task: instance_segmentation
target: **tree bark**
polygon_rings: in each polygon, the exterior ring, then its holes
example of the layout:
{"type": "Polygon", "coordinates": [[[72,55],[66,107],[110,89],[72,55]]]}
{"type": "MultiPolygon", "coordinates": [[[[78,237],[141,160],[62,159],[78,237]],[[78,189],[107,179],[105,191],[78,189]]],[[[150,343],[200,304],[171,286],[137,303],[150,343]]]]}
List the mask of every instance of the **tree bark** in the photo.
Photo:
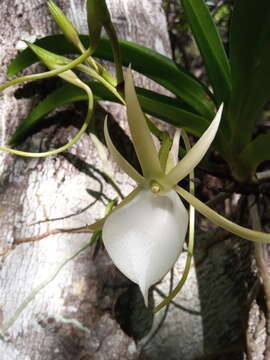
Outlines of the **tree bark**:
{"type": "MultiPolygon", "coordinates": [[[[212,236],[203,234],[198,235],[194,266],[185,287],[168,309],[158,313],[153,320],[151,311],[145,310],[137,287],[129,282],[117,271],[103,250],[93,257],[94,248],[86,250],[64,267],[55,279],[34,298],[9,330],[4,339],[0,340],[0,352],[3,360],[25,359],[29,360],[76,359],[84,360],[141,359],[151,359],[190,360],[218,352],[217,358],[232,359],[243,358],[245,316],[246,282],[249,276],[248,246],[236,243],[233,239],[218,242],[214,231],[212,236]],[[152,338],[165,315],[166,319],[158,333],[152,338]]],[[[27,159],[1,153],[0,174],[0,244],[2,248],[12,246],[16,239],[37,235],[54,228],[76,227],[91,223],[104,214],[103,200],[118,195],[100,174],[101,162],[89,137],[85,135],[80,142],[65,154],[44,159],[27,159]],[[92,194],[99,194],[100,201],[96,201],[92,194]]],[[[58,234],[40,241],[18,246],[9,254],[1,259],[0,290],[0,323],[4,324],[33,289],[50,275],[60,264],[90,239],[88,234],[58,234]]],[[[170,49],[161,0],[109,0],[107,2],[120,38],[137,42],[170,56],[170,49]]],[[[1,83],[7,65],[20,45],[19,38],[33,40],[57,31],[47,11],[45,1],[37,0],[31,2],[3,0],[0,11],[1,18],[7,20],[0,23],[0,43],[1,83]]],[[[35,103],[46,93],[45,84],[54,87],[54,80],[21,87],[20,99],[15,99],[15,89],[6,90],[0,102],[2,121],[2,143],[6,143],[9,136],[35,103]],[[29,88],[34,93],[30,97],[29,88]]],[[[76,130],[76,125],[82,117],[83,107],[76,105],[61,110],[48,120],[53,124],[35,134],[24,143],[23,149],[33,151],[47,150],[65,142],[76,130]],[[66,122],[57,124],[63,117],[66,122]]],[[[62,0],[57,3],[81,30],[86,33],[85,0],[72,0],[66,2],[62,0]]],[[[114,175],[124,194],[131,192],[134,183],[114,165],[113,169],[114,175]]],[[[153,302],[158,303],[169,290],[171,279],[169,274],[163,282],[153,289],[153,302]]],[[[118,104],[102,104],[122,126],[126,127],[124,110],[118,104]]],[[[137,84],[163,92],[158,85],[141,76],[136,76],[137,84]]],[[[174,284],[181,276],[186,256],[184,251],[175,267],[174,284]]]]}
{"type": "MultiPolygon", "coordinates": [[[[93,249],[88,249],[66,265],[55,279],[33,299],[16,321],[0,344],[0,351],[2,360],[29,359],[133,359],[138,357],[135,341],[122,330],[115,317],[115,304],[118,298],[131,284],[117,271],[104,251],[100,251],[93,259],[93,249]]],[[[21,158],[7,154],[1,154],[1,186],[0,190],[1,218],[1,249],[12,246],[16,239],[37,235],[54,228],[77,227],[92,223],[104,214],[104,204],[93,197],[94,192],[100,195],[100,199],[114,198],[117,194],[98,172],[101,166],[101,162],[89,137],[85,135],[80,142],[64,155],[42,159],[33,159],[21,158]]],[[[60,234],[38,242],[20,245],[9,254],[1,259],[0,298],[0,317],[2,325],[8,321],[18,307],[38,284],[43,281],[67,258],[89,240],[89,234],[60,234]]],[[[1,84],[3,80],[7,64],[17,51],[15,46],[20,47],[20,39],[34,40],[56,31],[56,27],[48,13],[45,0],[37,0],[30,2],[5,0],[1,5],[1,19],[6,19],[0,24],[1,59],[1,84]]],[[[140,42],[150,47],[159,46],[158,50],[168,53],[169,49],[165,18],[161,8],[161,1],[146,1],[138,2],[113,0],[108,3],[120,37],[140,42]]],[[[29,98],[29,87],[21,86],[20,99],[15,98],[14,88],[6,90],[1,101],[2,144],[7,143],[9,136],[39,98],[48,82],[31,83],[30,89],[35,93],[29,98]]],[[[56,147],[65,142],[77,131],[76,126],[83,110],[79,105],[56,114],[56,121],[62,113],[69,118],[69,125],[53,125],[36,134],[23,145],[24,150],[38,151],[56,147]]],[[[86,32],[85,1],[59,2],[57,3],[82,31],[86,32]]],[[[135,184],[114,166],[114,174],[124,194],[130,192],[135,184]]],[[[123,123],[124,113],[120,106],[106,104],[107,110],[112,111],[116,119],[123,123]]],[[[143,86],[151,83],[141,77],[140,81],[143,86]]],[[[50,81],[50,86],[54,86],[54,81],[50,81]]],[[[158,90],[158,85],[150,85],[158,90]]]]}

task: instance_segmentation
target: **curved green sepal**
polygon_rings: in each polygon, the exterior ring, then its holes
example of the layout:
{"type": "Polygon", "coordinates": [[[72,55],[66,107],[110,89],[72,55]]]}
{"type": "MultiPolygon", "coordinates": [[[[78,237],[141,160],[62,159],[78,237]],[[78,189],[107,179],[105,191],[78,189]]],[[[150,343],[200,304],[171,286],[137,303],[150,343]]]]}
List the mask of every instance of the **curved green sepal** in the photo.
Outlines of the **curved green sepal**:
{"type": "Polygon", "coordinates": [[[252,230],[245,227],[239,225],[231,221],[220,215],[215,211],[210,208],[194,196],[182,188],[176,185],[175,189],[181,197],[182,197],[188,202],[199,212],[206,217],[211,221],[217,225],[234,234],[240,237],[251,241],[256,242],[270,243],[270,234],[252,230]]]}

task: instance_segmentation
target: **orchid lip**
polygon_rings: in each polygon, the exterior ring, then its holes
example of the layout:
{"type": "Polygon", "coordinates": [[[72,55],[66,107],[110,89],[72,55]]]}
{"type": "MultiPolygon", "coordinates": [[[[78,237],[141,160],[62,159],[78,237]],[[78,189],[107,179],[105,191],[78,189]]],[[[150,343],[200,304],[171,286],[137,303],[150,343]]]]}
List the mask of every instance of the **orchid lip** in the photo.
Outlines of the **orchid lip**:
{"type": "Polygon", "coordinates": [[[151,286],[163,278],[172,267],[177,259],[181,252],[187,229],[188,221],[188,214],[180,198],[174,190],[170,190],[162,192],[158,195],[154,194],[149,190],[143,189],[131,201],[121,208],[114,211],[106,220],[103,227],[103,241],[106,249],[114,263],[121,272],[134,282],[138,284],[142,292],[146,305],[148,297],[148,291],[151,286]]]}

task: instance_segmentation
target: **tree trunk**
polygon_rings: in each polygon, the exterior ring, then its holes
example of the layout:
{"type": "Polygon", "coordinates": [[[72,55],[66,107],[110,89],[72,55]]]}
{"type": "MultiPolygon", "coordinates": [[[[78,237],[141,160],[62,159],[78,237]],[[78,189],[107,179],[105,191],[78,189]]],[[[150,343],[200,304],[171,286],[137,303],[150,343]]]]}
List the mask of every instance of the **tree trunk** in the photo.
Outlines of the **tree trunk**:
{"type": "MultiPolygon", "coordinates": [[[[2,360],[32,359],[133,359],[138,357],[134,339],[126,334],[121,328],[115,317],[115,304],[118,298],[131,284],[117,271],[104,251],[99,251],[96,257],[93,257],[93,249],[89,248],[67,264],[55,279],[33,299],[9,330],[0,346],[2,360]]],[[[101,162],[89,137],[85,135],[78,145],[74,146],[67,154],[43,159],[21,158],[1,153],[1,188],[0,192],[1,214],[1,245],[3,249],[13,245],[16,239],[37,235],[54,228],[77,227],[92,223],[104,214],[103,200],[117,196],[114,190],[99,173],[101,162]],[[98,194],[102,201],[96,201],[92,194],[98,194]]],[[[15,311],[36,286],[48,278],[62,262],[89,240],[89,234],[60,234],[40,241],[19,246],[1,260],[1,268],[0,317],[2,325],[6,324],[15,311]]],[[[1,84],[8,62],[17,52],[15,48],[21,46],[20,39],[34,40],[52,33],[56,28],[46,8],[46,1],[38,0],[29,2],[4,0],[1,5],[1,19],[6,19],[0,24],[1,60],[1,84]]],[[[111,0],[108,4],[118,31],[121,38],[131,39],[152,47],[156,47],[165,53],[170,53],[165,18],[161,8],[161,1],[142,1],[138,2],[111,0]]],[[[9,136],[35,103],[40,99],[40,92],[44,96],[45,83],[54,86],[55,80],[20,87],[19,100],[14,97],[14,88],[5,92],[1,102],[2,130],[2,143],[7,143],[9,136]],[[29,97],[30,89],[34,94],[29,97]]],[[[61,116],[70,119],[69,124],[53,125],[36,134],[23,145],[24,150],[38,151],[55,147],[66,140],[78,130],[74,126],[80,119],[83,109],[76,105],[56,114],[54,120],[60,121],[61,116]]],[[[58,4],[80,27],[80,31],[86,32],[85,1],[58,2],[58,4]]],[[[124,194],[130,192],[134,184],[114,166],[114,174],[124,194]]],[[[106,105],[107,109],[112,112],[119,121],[124,118],[123,108],[115,105],[106,105]]],[[[141,84],[145,86],[150,82],[140,79],[141,84]]],[[[150,85],[158,90],[158,85],[150,85]]]]}
{"type": "MultiPolygon", "coordinates": [[[[27,359],[32,360],[70,359],[74,360],[151,359],[189,360],[217,352],[222,354],[228,351],[228,359],[242,358],[244,326],[246,313],[243,307],[246,297],[246,281],[249,275],[248,245],[235,245],[234,240],[217,242],[208,233],[198,236],[195,263],[184,289],[170,306],[169,311],[162,311],[153,318],[151,312],[145,310],[137,287],[129,282],[117,271],[104,251],[100,250],[94,257],[94,248],[89,248],[64,266],[56,278],[32,300],[0,342],[0,351],[3,360],[27,359]],[[152,336],[166,315],[166,319],[156,336],[152,336]]],[[[89,136],[85,135],[80,142],[65,154],[43,159],[30,159],[1,154],[0,173],[0,244],[3,249],[13,245],[17,239],[38,235],[54,228],[72,228],[92,223],[104,213],[103,199],[118,196],[99,171],[101,162],[89,136]]],[[[0,323],[5,324],[35,287],[48,278],[62,262],[89,240],[89,234],[59,234],[39,241],[18,246],[1,260],[0,323]]],[[[107,2],[120,38],[137,42],[170,56],[170,49],[161,0],[109,0],[107,2]]],[[[56,30],[43,0],[29,2],[4,0],[0,8],[1,19],[7,19],[0,24],[0,43],[1,83],[8,62],[15,54],[21,38],[33,41],[56,30]]],[[[20,91],[6,90],[1,100],[2,132],[2,143],[7,143],[9,136],[35,103],[48,91],[44,86],[54,87],[56,79],[20,87],[20,91]]],[[[84,109],[81,105],[74,105],[60,110],[47,120],[51,125],[30,137],[23,146],[24,150],[41,151],[58,146],[70,138],[76,131],[76,124],[81,120],[84,109]]],[[[81,31],[87,32],[84,0],[72,0],[66,2],[62,1],[57,2],[81,31]]],[[[130,192],[135,184],[114,165],[114,175],[124,194],[130,192]]],[[[162,283],[153,289],[153,301],[158,304],[170,286],[170,274],[162,283]]],[[[125,127],[123,107],[105,102],[104,107],[125,127]]],[[[161,91],[161,87],[138,75],[136,84],[161,91]]],[[[175,267],[174,282],[181,276],[186,256],[185,251],[175,267]]]]}

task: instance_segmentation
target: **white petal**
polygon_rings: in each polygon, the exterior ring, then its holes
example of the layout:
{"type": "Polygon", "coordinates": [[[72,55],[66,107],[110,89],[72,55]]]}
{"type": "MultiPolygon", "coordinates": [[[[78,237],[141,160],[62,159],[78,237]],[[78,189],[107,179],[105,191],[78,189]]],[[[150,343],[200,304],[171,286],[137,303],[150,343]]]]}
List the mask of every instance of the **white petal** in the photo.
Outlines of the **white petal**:
{"type": "Polygon", "coordinates": [[[148,302],[148,292],[149,288],[163,277],[172,267],[180,254],[186,233],[188,222],[188,214],[180,198],[173,189],[158,195],[154,195],[150,190],[142,190],[137,196],[126,205],[113,212],[106,220],[103,229],[103,239],[105,247],[113,261],[120,271],[131,280],[139,285],[145,301],[146,307],[148,302]]]}
{"type": "Polygon", "coordinates": [[[177,164],[178,163],[179,149],[181,133],[181,129],[177,128],[174,135],[173,140],[173,141],[169,154],[166,166],[166,170],[165,172],[166,174],[170,172],[177,164]]]}

